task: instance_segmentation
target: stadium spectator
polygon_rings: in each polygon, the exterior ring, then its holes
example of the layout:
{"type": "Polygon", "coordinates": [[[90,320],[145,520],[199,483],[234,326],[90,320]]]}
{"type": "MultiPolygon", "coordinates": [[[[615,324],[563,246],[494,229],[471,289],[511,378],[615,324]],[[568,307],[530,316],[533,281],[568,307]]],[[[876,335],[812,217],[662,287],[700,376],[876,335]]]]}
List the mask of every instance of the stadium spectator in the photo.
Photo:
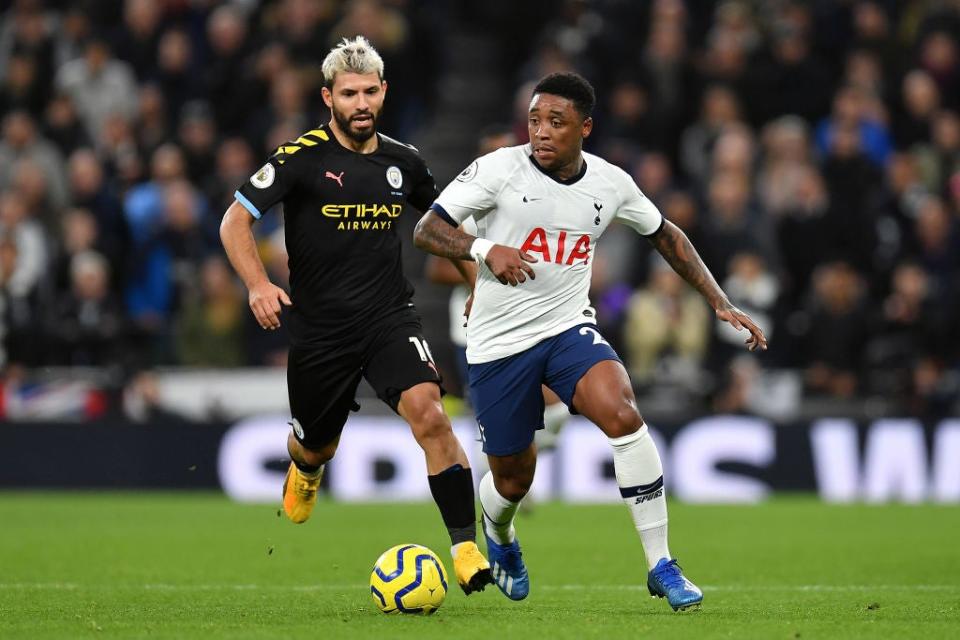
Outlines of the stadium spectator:
{"type": "Polygon", "coordinates": [[[7,282],[16,295],[25,296],[32,294],[40,287],[48,266],[50,240],[48,234],[33,216],[24,197],[19,192],[11,190],[0,193],[0,229],[15,243],[17,250],[16,267],[7,282]]]}
{"type": "Polygon", "coordinates": [[[808,319],[808,329],[802,353],[806,364],[805,379],[808,392],[840,398],[850,398],[857,392],[862,370],[865,344],[869,331],[869,320],[865,302],[865,290],[862,280],[847,262],[835,261],[820,265],[814,273],[813,295],[805,307],[808,319]]]}
{"type": "Polygon", "coordinates": [[[924,35],[919,46],[919,65],[928,72],[935,81],[944,100],[944,106],[953,109],[960,109],[960,53],[956,39],[956,35],[947,30],[937,28],[924,35]]]}
{"type": "Polygon", "coordinates": [[[196,56],[192,43],[186,32],[178,28],[167,30],[161,37],[158,45],[157,68],[154,76],[170,112],[178,115],[187,101],[200,97],[203,91],[199,83],[200,79],[193,69],[196,56]]]}
{"type": "Polygon", "coordinates": [[[252,52],[248,39],[248,31],[245,17],[241,9],[235,4],[222,4],[213,10],[207,23],[207,37],[213,58],[206,68],[206,76],[204,84],[207,88],[206,97],[211,101],[216,122],[222,130],[234,134],[241,132],[246,116],[245,111],[255,99],[251,85],[249,68],[252,52]]]}
{"type": "Polygon", "coordinates": [[[821,155],[826,155],[831,147],[833,139],[838,130],[851,129],[856,132],[859,142],[859,146],[870,160],[878,166],[884,166],[892,149],[892,142],[886,128],[872,108],[875,98],[860,88],[848,85],[839,89],[833,100],[833,108],[830,116],[821,120],[816,129],[815,140],[818,151],[821,155]]]}
{"type": "Polygon", "coordinates": [[[148,157],[160,146],[171,139],[171,123],[168,116],[168,105],[162,88],[154,83],[141,84],[138,94],[137,114],[135,119],[137,132],[137,148],[140,155],[148,157]]]}
{"type": "Polygon", "coordinates": [[[940,110],[932,116],[931,136],[913,147],[912,151],[917,162],[921,180],[927,190],[933,193],[944,192],[950,177],[960,170],[960,117],[956,112],[948,110],[940,110]]]}
{"type": "Polygon", "coordinates": [[[232,200],[236,185],[241,183],[253,173],[255,169],[252,150],[247,142],[243,138],[231,137],[222,141],[217,148],[213,174],[209,176],[206,183],[201,185],[211,206],[211,210],[217,210],[227,207],[232,200]]]}
{"type": "Polygon", "coordinates": [[[917,208],[915,222],[915,234],[916,243],[908,252],[930,275],[933,294],[942,304],[952,304],[957,290],[958,275],[960,277],[960,223],[951,213],[942,199],[932,195],[923,199],[917,208]]]}
{"type": "Polygon", "coordinates": [[[123,270],[122,266],[129,249],[128,229],[121,203],[106,177],[102,166],[94,152],[88,148],[81,148],[73,153],[68,160],[68,178],[71,201],[74,206],[89,211],[95,219],[100,243],[99,249],[111,264],[115,281],[123,270]]]}
{"type": "Polygon", "coordinates": [[[822,163],[822,171],[833,215],[831,219],[832,232],[835,236],[838,247],[843,247],[847,257],[861,272],[867,272],[873,268],[873,254],[876,243],[876,223],[873,210],[875,194],[880,188],[882,177],[880,170],[864,155],[860,146],[861,140],[855,128],[848,126],[838,126],[834,131],[827,154],[822,163]]]}
{"type": "Polygon", "coordinates": [[[122,25],[113,40],[116,57],[129,63],[137,79],[141,83],[155,78],[158,51],[161,34],[161,22],[164,10],[163,4],[150,0],[124,0],[122,25]]]}
{"type": "MultiPolygon", "coordinates": [[[[733,304],[751,316],[769,339],[775,342],[779,337],[779,332],[775,331],[775,320],[778,310],[777,305],[780,299],[780,283],[775,274],[771,271],[763,257],[758,252],[744,251],[732,256],[728,266],[728,276],[720,283],[733,304]]],[[[719,321],[714,321],[715,339],[711,348],[710,360],[714,365],[729,362],[742,351],[742,338],[731,326],[719,321]]]]}
{"type": "Polygon", "coordinates": [[[20,279],[15,278],[19,269],[20,255],[18,247],[12,233],[0,227],[0,366],[5,368],[9,365],[35,365],[43,363],[37,351],[41,337],[37,331],[38,295],[34,289],[25,289],[20,279]]]}
{"type": "Polygon", "coordinates": [[[652,382],[657,371],[657,363],[666,360],[674,363],[666,369],[681,375],[696,371],[702,363],[709,343],[711,313],[700,295],[689,287],[659,255],[654,255],[649,284],[631,296],[627,310],[623,341],[626,346],[627,361],[630,365],[630,374],[640,385],[652,382]]]}
{"type": "Polygon", "coordinates": [[[50,350],[49,361],[54,364],[77,366],[107,366],[115,364],[121,360],[124,349],[125,317],[121,303],[110,291],[110,278],[108,262],[102,255],[91,250],[85,250],[74,255],[70,262],[71,288],[65,296],[59,298],[50,323],[50,332],[55,341],[55,348],[50,350]]]}
{"type": "Polygon", "coordinates": [[[801,27],[785,23],[774,27],[769,53],[765,55],[755,71],[751,72],[752,82],[756,85],[753,91],[763,96],[761,100],[747,102],[753,123],[762,124],[784,114],[796,114],[811,122],[824,116],[829,108],[833,79],[828,71],[829,67],[811,50],[811,40],[801,27]]]}
{"type": "Polygon", "coordinates": [[[81,147],[91,146],[91,141],[83,125],[80,121],[74,103],[67,95],[58,94],[53,97],[47,105],[44,114],[43,128],[45,137],[55,144],[63,155],[69,155],[81,147]]]}
{"type": "Polygon", "coordinates": [[[106,40],[94,37],[85,44],[83,58],[67,61],[56,73],[55,88],[69,96],[74,102],[90,137],[98,141],[107,118],[116,113],[131,119],[136,111],[136,82],[129,64],[112,57],[110,47],[106,40]]]}
{"type": "MultiPolygon", "coordinates": [[[[72,289],[71,268],[74,257],[81,253],[96,251],[100,244],[100,233],[96,219],[88,210],[77,208],[64,211],[61,222],[60,240],[50,262],[50,273],[48,277],[56,295],[66,294],[72,289]]],[[[109,266],[109,260],[104,254],[97,252],[107,261],[109,266]]],[[[110,287],[116,291],[116,287],[110,287]]]]}
{"type": "Polygon", "coordinates": [[[762,158],[757,170],[756,189],[759,207],[775,219],[779,218],[784,212],[795,204],[796,191],[804,170],[813,161],[809,135],[809,126],[798,116],[783,116],[765,125],[761,132],[762,148],[762,158]]]}
{"type": "Polygon", "coordinates": [[[223,258],[219,256],[211,256],[204,261],[199,274],[199,286],[195,286],[186,296],[182,311],[178,317],[175,338],[179,364],[203,367],[241,367],[246,361],[244,341],[244,329],[247,312],[245,299],[223,258]]]}
{"type": "Polygon", "coordinates": [[[732,257],[738,253],[748,251],[763,255],[767,263],[775,263],[777,256],[771,229],[765,218],[751,208],[749,179],[747,174],[728,171],[714,175],[709,184],[707,207],[701,232],[701,238],[704,243],[704,261],[720,282],[726,277],[732,257]]]}
{"type": "Polygon", "coordinates": [[[44,98],[50,87],[42,82],[51,77],[56,63],[53,37],[57,29],[57,15],[51,11],[45,11],[42,2],[20,0],[14,3],[5,16],[0,32],[0,69],[8,70],[13,62],[11,58],[25,56],[34,63],[36,77],[40,82],[38,89],[44,98]]]}
{"type": "MultiPolygon", "coordinates": [[[[29,194],[33,205],[43,206],[48,205],[49,209],[59,208],[67,202],[66,183],[63,157],[55,146],[40,136],[35,119],[28,112],[18,110],[5,115],[2,123],[3,137],[0,143],[0,190],[8,188],[16,181],[18,171],[25,171],[35,175],[25,177],[30,184],[35,183],[38,178],[43,184],[43,192],[29,194]]],[[[53,211],[44,210],[43,222],[52,226],[53,211]]]]}
{"type": "Polygon", "coordinates": [[[894,137],[898,149],[908,149],[914,145],[930,139],[932,119],[941,103],[939,89],[930,74],[920,69],[916,69],[909,72],[902,81],[900,112],[895,122],[894,137]]]}
{"type": "Polygon", "coordinates": [[[741,120],[740,105],[736,95],[728,86],[717,84],[705,89],[702,100],[700,117],[683,131],[680,149],[680,164],[688,178],[700,184],[705,184],[709,174],[713,147],[725,128],[741,120]]]}
{"type": "Polygon", "coordinates": [[[215,160],[217,137],[218,133],[210,107],[207,103],[200,101],[190,101],[181,109],[177,131],[177,138],[185,157],[187,175],[191,182],[197,185],[204,185],[211,179],[215,168],[215,160]]]}
{"type": "Polygon", "coordinates": [[[44,82],[37,76],[38,72],[36,62],[32,57],[20,53],[11,57],[6,73],[0,86],[0,113],[5,113],[16,109],[20,109],[32,113],[41,113],[45,105],[47,89],[44,82]]]}
{"type": "Polygon", "coordinates": [[[828,195],[822,177],[812,165],[804,165],[799,171],[793,193],[793,204],[782,211],[776,225],[777,248],[784,268],[788,304],[795,308],[799,306],[809,287],[813,272],[817,266],[833,256],[836,247],[831,222],[832,216],[828,195]]]}

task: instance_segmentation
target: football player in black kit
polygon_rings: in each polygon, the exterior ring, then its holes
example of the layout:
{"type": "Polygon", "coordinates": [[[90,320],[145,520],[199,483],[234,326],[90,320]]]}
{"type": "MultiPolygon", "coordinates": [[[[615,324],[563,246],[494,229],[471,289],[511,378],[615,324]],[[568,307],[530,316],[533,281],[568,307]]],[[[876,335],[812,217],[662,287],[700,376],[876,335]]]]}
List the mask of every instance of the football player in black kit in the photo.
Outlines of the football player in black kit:
{"type": "Polygon", "coordinates": [[[386,92],[382,59],[366,39],[358,37],[335,46],[323,61],[323,99],[333,115],[329,122],[281,146],[237,192],[221,223],[220,235],[231,263],[248,288],[250,308],[263,329],[278,329],[283,305],[291,339],[288,367],[288,390],[293,420],[287,446],[292,460],[283,487],[283,508],[292,522],[303,523],[313,510],[324,464],[333,457],[349,412],[357,407],[354,395],[363,376],[381,399],[405,419],[425,454],[430,488],[451,538],[454,566],[459,584],[469,595],[492,581],[489,564],[477,547],[473,481],[467,458],[442,407],[440,381],[411,298],[414,290],[402,273],[400,240],[394,228],[406,202],[425,213],[438,194],[432,175],[416,149],[376,132],[386,92]],[[256,249],[251,225],[280,201],[284,208],[285,236],[290,268],[290,295],[269,281],[256,249]]]}

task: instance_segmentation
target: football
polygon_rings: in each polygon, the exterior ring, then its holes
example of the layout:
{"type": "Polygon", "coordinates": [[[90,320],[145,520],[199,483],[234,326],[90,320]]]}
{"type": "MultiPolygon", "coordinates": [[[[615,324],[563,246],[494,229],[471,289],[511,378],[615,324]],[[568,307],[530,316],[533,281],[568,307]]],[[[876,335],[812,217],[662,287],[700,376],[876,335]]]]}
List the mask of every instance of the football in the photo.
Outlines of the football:
{"type": "Polygon", "coordinates": [[[432,614],[443,604],[448,588],[448,581],[446,569],[437,555],[426,547],[414,544],[401,544],[393,547],[384,552],[376,561],[370,580],[371,595],[378,608],[385,613],[432,614]]]}

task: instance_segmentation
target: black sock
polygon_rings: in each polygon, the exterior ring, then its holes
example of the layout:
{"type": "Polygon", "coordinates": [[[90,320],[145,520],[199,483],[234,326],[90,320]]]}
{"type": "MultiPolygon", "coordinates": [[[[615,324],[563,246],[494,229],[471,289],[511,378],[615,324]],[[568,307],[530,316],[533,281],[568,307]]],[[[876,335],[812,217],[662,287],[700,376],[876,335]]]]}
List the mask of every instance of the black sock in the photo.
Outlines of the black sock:
{"type": "Polygon", "coordinates": [[[322,465],[312,466],[301,462],[293,458],[294,465],[303,473],[307,475],[314,475],[319,470],[322,465]]]}
{"type": "Polygon", "coordinates": [[[476,541],[476,526],[474,490],[470,468],[463,468],[460,464],[456,464],[438,474],[428,476],[429,485],[434,499],[441,513],[444,523],[447,528],[453,545],[467,541],[476,541]]]}

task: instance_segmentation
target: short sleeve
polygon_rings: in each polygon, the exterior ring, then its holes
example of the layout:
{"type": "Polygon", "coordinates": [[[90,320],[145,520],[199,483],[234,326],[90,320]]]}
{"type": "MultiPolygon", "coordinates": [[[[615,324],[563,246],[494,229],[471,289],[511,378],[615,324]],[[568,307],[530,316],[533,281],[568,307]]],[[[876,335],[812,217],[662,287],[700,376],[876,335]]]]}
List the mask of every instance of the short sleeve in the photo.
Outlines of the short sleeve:
{"type": "Polygon", "coordinates": [[[506,177],[504,167],[504,160],[509,149],[500,149],[475,160],[465,169],[444,189],[433,205],[438,208],[456,223],[460,223],[470,216],[481,218],[484,214],[493,209],[506,177]]]}
{"type": "Polygon", "coordinates": [[[662,226],[664,218],[657,207],[642,192],[629,176],[621,171],[616,183],[618,191],[621,197],[621,202],[614,219],[632,228],[643,236],[651,236],[658,232],[662,226]]]}
{"type": "Polygon", "coordinates": [[[473,217],[468,217],[462,221],[460,228],[463,232],[473,236],[479,236],[479,231],[476,222],[473,217]]]}
{"type": "Polygon", "coordinates": [[[295,167],[291,155],[280,153],[273,156],[234,193],[235,197],[257,220],[267,211],[285,197],[296,183],[295,167]]]}
{"type": "Polygon", "coordinates": [[[421,212],[426,212],[430,206],[436,199],[439,193],[433,176],[423,159],[418,157],[413,172],[413,186],[407,199],[410,204],[421,212]]]}

